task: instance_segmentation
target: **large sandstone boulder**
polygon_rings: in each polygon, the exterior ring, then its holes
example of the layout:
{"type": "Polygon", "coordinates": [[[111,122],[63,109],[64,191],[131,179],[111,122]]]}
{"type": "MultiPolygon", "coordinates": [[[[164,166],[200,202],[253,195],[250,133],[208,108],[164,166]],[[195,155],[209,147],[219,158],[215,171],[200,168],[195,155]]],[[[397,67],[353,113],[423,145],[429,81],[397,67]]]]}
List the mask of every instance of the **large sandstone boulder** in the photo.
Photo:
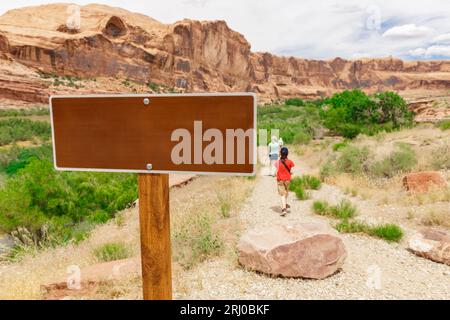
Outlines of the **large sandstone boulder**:
{"type": "Polygon", "coordinates": [[[287,224],[256,228],[243,235],[238,245],[239,261],[242,265],[250,269],[272,275],[288,277],[297,277],[319,279],[325,278],[333,274],[342,267],[347,254],[342,240],[337,236],[337,232],[326,224],[318,223],[301,223],[292,225],[287,224]]]}
{"type": "Polygon", "coordinates": [[[443,187],[448,186],[445,180],[439,172],[434,172],[423,172],[411,173],[407,175],[403,178],[403,184],[406,190],[409,191],[423,193],[428,192],[431,186],[443,187]]]}
{"type": "Polygon", "coordinates": [[[450,234],[444,231],[432,228],[425,228],[418,233],[412,236],[409,242],[409,250],[417,255],[429,259],[433,261],[450,265],[450,234]]]}

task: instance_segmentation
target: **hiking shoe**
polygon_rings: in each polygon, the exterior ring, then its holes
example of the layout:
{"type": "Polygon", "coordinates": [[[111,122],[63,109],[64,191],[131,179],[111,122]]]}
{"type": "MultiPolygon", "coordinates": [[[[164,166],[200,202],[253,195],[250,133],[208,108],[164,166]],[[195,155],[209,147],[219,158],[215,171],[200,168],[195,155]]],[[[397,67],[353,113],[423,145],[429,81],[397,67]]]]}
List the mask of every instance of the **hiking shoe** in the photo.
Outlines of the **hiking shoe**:
{"type": "Polygon", "coordinates": [[[282,209],[282,211],[280,215],[280,216],[284,217],[287,213],[287,210],[286,209],[282,209]]]}

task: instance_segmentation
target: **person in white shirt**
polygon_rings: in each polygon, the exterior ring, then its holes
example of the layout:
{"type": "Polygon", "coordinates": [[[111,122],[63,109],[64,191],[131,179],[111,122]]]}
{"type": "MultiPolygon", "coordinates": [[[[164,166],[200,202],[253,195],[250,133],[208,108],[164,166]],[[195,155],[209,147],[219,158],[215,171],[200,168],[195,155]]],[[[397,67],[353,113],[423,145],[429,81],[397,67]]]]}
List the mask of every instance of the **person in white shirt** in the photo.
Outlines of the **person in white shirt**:
{"type": "Polygon", "coordinates": [[[271,143],[269,143],[268,147],[268,151],[270,162],[270,174],[268,175],[275,176],[275,169],[274,162],[278,160],[280,149],[280,145],[278,140],[276,136],[273,136],[272,139],[271,143]]]}

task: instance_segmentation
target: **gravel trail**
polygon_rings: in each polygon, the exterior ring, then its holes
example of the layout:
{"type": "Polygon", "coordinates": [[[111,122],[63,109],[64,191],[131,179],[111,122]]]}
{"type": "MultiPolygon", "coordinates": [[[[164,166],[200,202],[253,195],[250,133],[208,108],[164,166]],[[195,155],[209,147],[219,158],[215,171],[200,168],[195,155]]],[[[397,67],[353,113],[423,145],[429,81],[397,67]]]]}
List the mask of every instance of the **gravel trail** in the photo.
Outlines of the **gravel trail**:
{"type": "MultiPolygon", "coordinates": [[[[324,280],[316,280],[275,278],[245,270],[239,266],[235,260],[225,257],[204,262],[186,275],[185,283],[190,283],[190,288],[183,293],[176,293],[175,298],[210,299],[413,299],[450,299],[450,267],[418,257],[406,250],[406,239],[401,244],[392,244],[362,235],[341,234],[347,249],[348,256],[342,271],[324,280]]],[[[281,222],[324,221],[333,224],[333,220],[315,215],[310,211],[313,199],[326,199],[332,204],[347,196],[336,187],[324,184],[320,190],[311,192],[311,199],[306,201],[296,200],[294,194],[290,194],[291,212],[284,218],[279,216],[279,199],[276,192],[275,178],[267,176],[267,168],[263,167],[257,181],[254,191],[240,213],[244,230],[257,226],[269,225],[281,222]]],[[[295,156],[293,159],[297,166],[294,174],[307,174],[309,170],[295,156]]],[[[369,202],[351,199],[362,211],[369,206],[369,202]]],[[[406,230],[407,239],[410,230],[406,230]]]]}

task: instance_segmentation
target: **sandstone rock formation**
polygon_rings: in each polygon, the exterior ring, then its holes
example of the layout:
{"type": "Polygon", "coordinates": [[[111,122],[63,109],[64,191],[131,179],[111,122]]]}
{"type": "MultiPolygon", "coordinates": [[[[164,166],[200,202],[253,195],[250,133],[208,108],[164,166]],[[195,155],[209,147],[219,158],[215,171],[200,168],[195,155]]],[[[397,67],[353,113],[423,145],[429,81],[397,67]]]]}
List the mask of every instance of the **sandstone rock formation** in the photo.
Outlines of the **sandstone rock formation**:
{"type": "Polygon", "coordinates": [[[426,100],[421,100],[408,103],[409,110],[415,113],[415,122],[438,122],[444,119],[450,119],[450,108],[446,107],[437,107],[438,101],[431,99],[426,100]]]}
{"type": "Polygon", "coordinates": [[[242,236],[238,245],[239,259],[240,264],[250,269],[276,276],[322,279],[332,275],[342,267],[347,254],[342,240],[337,236],[337,232],[325,224],[317,223],[303,223],[292,225],[275,225],[267,227],[261,227],[249,231],[242,236]]]}
{"type": "MultiPolygon", "coordinates": [[[[79,28],[73,28],[67,23],[71,13],[67,11],[69,4],[54,4],[12,10],[0,17],[0,61],[16,65],[20,72],[6,77],[0,71],[0,98],[12,97],[40,102],[52,93],[59,92],[60,88],[49,88],[49,82],[41,80],[37,71],[49,74],[130,79],[144,83],[149,82],[163,84],[181,91],[201,92],[206,91],[255,91],[263,100],[294,96],[311,98],[350,88],[360,87],[368,91],[388,90],[425,89],[430,90],[450,88],[450,61],[406,62],[393,58],[378,59],[346,60],[339,58],[328,61],[312,60],[290,57],[280,57],[267,53],[254,53],[244,36],[230,29],[224,21],[197,21],[185,20],[170,24],[163,24],[147,16],[101,5],[89,5],[81,7],[81,24],[79,28]],[[27,73],[33,73],[33,77],[24,75],[24,67],[27,73]]],[[[105,92],[109,89],[86,88],[86,91],[105,92]]]]}
{"type": "Polygon", "coordinates": [[[429,259],[433,261],[450,265],[450,234],[440,230],[432,228],[425,228],[418,233],[412,236],[409,242],[409,250],[418,255],[425,258],[429,259]]]}
{"type": "Polygon", "coordinates": [[[406,190],[409,191],[423,193],[428,192],[431,187],[438,187],[442,188],[448,186],[445,180],[439,172],[418,172],[416,173],[411,173],[407,175],[403,178],[403,184],[406,190]]]}

